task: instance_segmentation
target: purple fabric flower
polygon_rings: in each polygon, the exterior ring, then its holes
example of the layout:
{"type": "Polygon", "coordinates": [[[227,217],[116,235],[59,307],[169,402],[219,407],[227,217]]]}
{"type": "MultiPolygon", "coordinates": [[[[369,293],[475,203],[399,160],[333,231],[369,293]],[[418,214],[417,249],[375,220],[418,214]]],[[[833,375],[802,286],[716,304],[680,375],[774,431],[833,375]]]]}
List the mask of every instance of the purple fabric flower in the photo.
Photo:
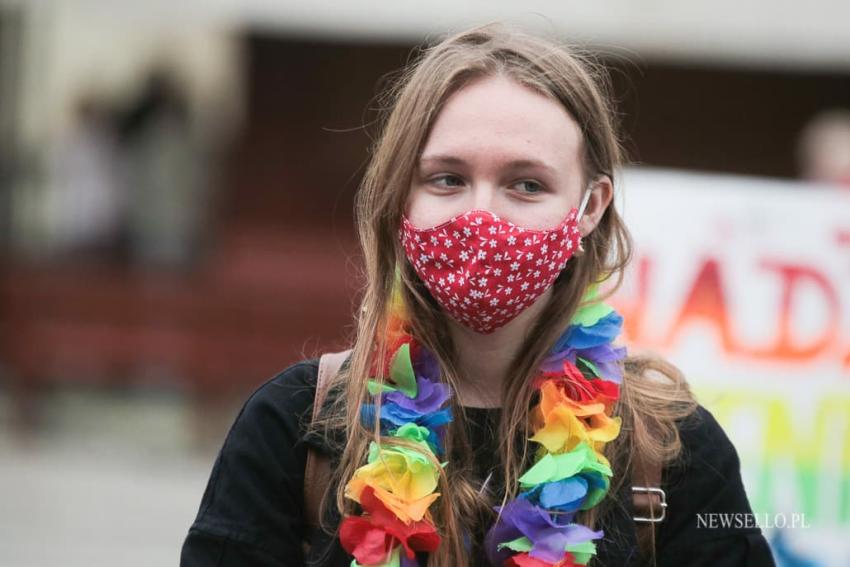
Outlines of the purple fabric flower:
{"type": "Polygon", "coordinates": [[[439,382],[440,370],[438,360],[432,352],[426,348],[420,345],[418,350],[419,356],[414,360],[412,360],[413,368],[416,376],[425,378],[433,382],[439,382]]]}
{"type": "Polygon", "coordinates": [[[497,545],[525,536],[532,544],[532,549],[529,553],[532,557],[555,564],[562,559],[567,545],[579,543],[603,537],[604,531],[594,531],[580,524],[571,523],[567,520],[555,521],[547,510],[534,505],[528,499],[514,499],[501,509],[501,518],[486,536],[485,543],[488,556],[491,562],[499,566],[515,553],[508,548],[497,550],[497,545]]]}
{"type": "Polygon", "coordinates": [[[548,356],[541,365],[542,371],[553,372],[561,371],[565,360],[575,364],[577,357],[592,361],[604,379],[620,384],[622,380],[622,369],[618,363],[627,355],[627,347],[613,347],[609,344],[605,344],[583,349],[574,349],[569,347],[553,355],[548,356]]]}
{"type": "Polygon", "coordinates": [[[399,391],[382,393],[383,403],[391,402],[402,408],[421,415],[437,411],[450,397],[450,392],[447,385],[418,376],[416,380],[417,384],[417,397],[411,398],[399,391]]]}
{"type": "MultiPolygon", "coordinates": [[[[444,425],[452,420],[451,410],[447,407],[441,409],[451,395],[447,385],[419,376],[417,380],[417,397],[411,398],[399,391],[383,393],[380,421],[382,434],[390,435],[399,427],[408,423],[413,423],[429,429],[428,441],[437,456],[443,455],[445,438],[444,425]]],[[[361,421],[367,429],[373,427],[376,410],[375,404],[363,404],[361,410],[361,421]]]]}

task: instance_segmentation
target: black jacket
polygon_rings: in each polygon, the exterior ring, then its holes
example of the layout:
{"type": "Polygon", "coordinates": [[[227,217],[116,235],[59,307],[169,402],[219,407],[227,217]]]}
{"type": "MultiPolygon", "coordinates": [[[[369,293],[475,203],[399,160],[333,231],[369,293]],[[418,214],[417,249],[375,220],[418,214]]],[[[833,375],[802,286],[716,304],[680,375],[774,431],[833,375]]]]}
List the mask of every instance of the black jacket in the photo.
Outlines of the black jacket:
{"type": "MultiPolygon", "coordinates": [[[[285,369],[257,389],[244,404],[217,456],[196,518],[183,544],[180,567],[350,566],[352,558],[340,546],[338,540],[321,533],[315,536],[309,557],[303,557],[301,541],[305,533],[303,483],[308,444],[323,452],[323,439],[304,436],[305,424],[310,421],[319,361],[309,359],[285,369]]],[[[683,465],[663,470],[662,483],[667,495],[667,515],[657,531],[658,566],[731,566],[764,567],[776,566],[767,543],[759,527],[708,528],[697,523],[697,513],[751,513],[751,509],[740,477],[740,463],[736,450],[711,413],[700,405],[696,413],[679,424],[684,450],[683,465]]],[[[625,482],[615,501],[622,502],[599,520],[605,535],[597,544],[597,555],[591,566],[639,566],[629,482],[625,482]]],[[[488,464],[495,453],[495,436],[489,430],[497,420],[499,409],[467,408],[477,472],[489,470],[488,464]]],[[[340,518],[332,506],[323,512],[334,527],[340,518]]],[[[487,564],[476,545],[478,564],[487,564]]]]}

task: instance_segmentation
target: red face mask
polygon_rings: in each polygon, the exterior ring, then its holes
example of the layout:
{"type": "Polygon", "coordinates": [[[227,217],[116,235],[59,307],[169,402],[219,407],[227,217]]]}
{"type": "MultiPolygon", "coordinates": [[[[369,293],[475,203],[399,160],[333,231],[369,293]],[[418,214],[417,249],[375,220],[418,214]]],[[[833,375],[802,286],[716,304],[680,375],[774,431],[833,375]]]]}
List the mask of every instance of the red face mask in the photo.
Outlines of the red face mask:
{"type": "Polygon", "coordinates": [[[402,216],[401,241],[408,259],[431,294],[446,312],[460,323],[479,333],[488,334],[508,323],[539,298],[553,283],[577,248],[581,238],[577,225],[590,194],[588,189],[579,208],[573,208],[559,225],[549,230],[536,230],[520,227],[486,210],[471,210],[435,227],[423,229],[414,228],[406,216],[402,216]]]}

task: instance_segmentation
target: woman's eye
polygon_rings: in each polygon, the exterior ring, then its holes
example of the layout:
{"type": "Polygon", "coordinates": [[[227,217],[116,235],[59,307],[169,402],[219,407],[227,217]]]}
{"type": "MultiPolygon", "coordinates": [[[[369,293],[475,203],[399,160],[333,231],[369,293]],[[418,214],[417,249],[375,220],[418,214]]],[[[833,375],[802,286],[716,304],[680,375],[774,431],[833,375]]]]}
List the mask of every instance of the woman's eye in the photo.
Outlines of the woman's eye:
{"type": "Polygon", "coordinates": [[[438,177],[433,178],[431,182],[435,185],[439,187],[450,188],[454,188],[462,185],[462,181],[459,177],[452,175],[443,175],[438,177]],[[453,184],[455,182],[458,184],[453,184]]]}
{"type": "Polygon", "coordinates": [[[520,188],[520,192],[527,194],[535,194],[539,193],[543,191],[543,186],[539,183],[535,181],[530,180],[520,181],[515,185],[520,188]]]}

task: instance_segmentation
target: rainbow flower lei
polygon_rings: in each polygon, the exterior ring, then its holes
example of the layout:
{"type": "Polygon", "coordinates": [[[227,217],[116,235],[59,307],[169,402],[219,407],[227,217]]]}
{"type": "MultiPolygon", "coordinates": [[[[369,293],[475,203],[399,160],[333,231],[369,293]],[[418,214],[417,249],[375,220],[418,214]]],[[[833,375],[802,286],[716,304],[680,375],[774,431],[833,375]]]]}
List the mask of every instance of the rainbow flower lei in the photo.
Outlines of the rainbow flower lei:
{"type": "MultiPolygon", "coordinates": [[[[532,466],[519,478],[520,493],[504,506],[495,508],[500,516],[485,538],[486,553],[494,566],[532,567],[585,565],[596,552],[595,541],[605,534],[573,522],[578,511],[595,507],[608,492],[612,470],[602,451],[620,433],[621,418],[611,416],[622,381],[621,362],[627,349],[610,344],[620,333],[623,318],[605,302],[595,301],[598,283],[589,287],[571,323],[544,359],[533,383],[540,399],[531,411],[532,441],[539,445],[532,466]]],[[[417,567],[416,552],[435,552],[441,540],[428,508],[441,496],[436,492],[444,450],[445,429],[452,417],[448,402],[451,392],[439,379],[439,366],[433,355],[405,332],[405,318],[397,299],[391,312],[390,333],[382,376],[389,376],[391,383],[369,380],[368,388],[372,398],[381,397],[380,413],[373,402],[361,407],[361,421],[370,428],[379,420],[381,435],[403,439],[418,449],[371,442],[366,463],[357,470],[346,486],[345,495],[360,504],[364,514],[344,517],[340,529],[340,543],[354,557],[351,566],[417,567]]]]}

